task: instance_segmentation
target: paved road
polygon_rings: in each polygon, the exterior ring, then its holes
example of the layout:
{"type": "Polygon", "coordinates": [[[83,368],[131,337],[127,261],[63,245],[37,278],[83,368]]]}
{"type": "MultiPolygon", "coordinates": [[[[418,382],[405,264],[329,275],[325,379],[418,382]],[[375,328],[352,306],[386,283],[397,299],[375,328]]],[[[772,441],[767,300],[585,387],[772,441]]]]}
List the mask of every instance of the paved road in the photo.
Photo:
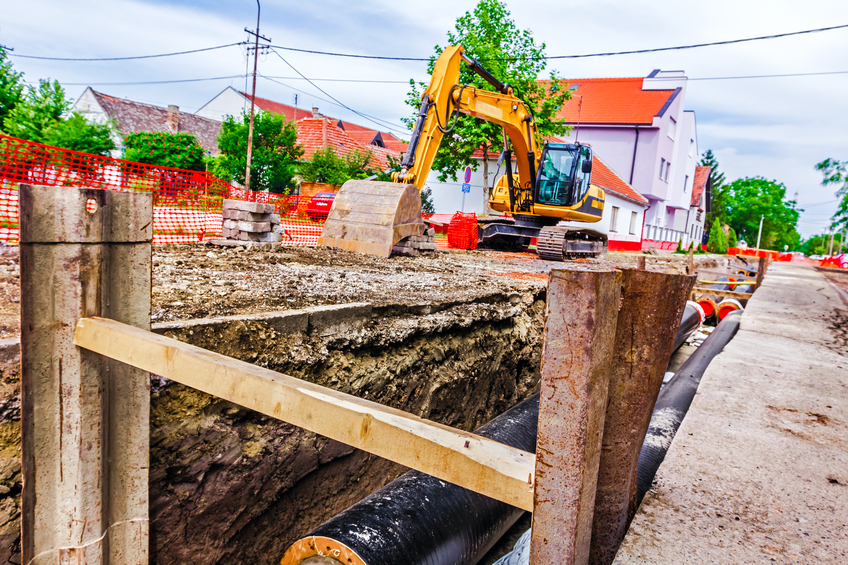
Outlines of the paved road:
{"type": "Polygon", "coordinates": [[[745,313],[737,336],[708,368],[691,408],[659,470],[654,488],[647,495],[614,562],[619,565],[650,564],[848,563],[848,348],[844,339],[848,328],[848,306],[824,277],[810,267],[793,263],[774,263],[745,313]]]}

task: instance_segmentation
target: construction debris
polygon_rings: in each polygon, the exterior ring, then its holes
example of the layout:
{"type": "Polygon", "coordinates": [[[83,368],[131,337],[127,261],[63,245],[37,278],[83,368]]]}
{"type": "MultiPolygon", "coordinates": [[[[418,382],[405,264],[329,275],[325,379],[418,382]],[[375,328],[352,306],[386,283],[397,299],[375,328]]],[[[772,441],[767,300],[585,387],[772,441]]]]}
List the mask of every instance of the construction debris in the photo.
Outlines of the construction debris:
{"type": "Polygon", "coordinates": [[[435,229],[431,227],[425,230],[425,235],[421,236],[410,236],[401,240],[392,247],[392,254],[399,255],[416,256],[421,252],[434,252],[438,250],[438,245],[435,240],[435,229]]]}
{"type": "Polygon", "coordinates": [[[222,234],[225,240],[232,240],[258,242],[281,242],[282,236],[282,228],[280,224],[280,215],[274,214],[275,208],[273,204],[224,199],[223,204],[223,227],[222,234]]]}

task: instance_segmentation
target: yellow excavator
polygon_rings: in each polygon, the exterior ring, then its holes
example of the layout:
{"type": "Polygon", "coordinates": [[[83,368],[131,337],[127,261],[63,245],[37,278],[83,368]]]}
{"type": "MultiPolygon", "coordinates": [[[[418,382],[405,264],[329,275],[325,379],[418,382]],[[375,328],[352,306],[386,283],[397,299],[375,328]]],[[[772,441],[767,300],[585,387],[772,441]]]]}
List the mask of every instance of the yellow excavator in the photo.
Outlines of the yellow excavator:
{"type": "Polygon", "coordinates": [[[607,235],[595,230],[557,225],[561,221],[592,223],[601,220],[605,198],[604,190],[590,183],[593,151],[589,145],[577,143],[540,143],[535,121],[523,101],[515,95],[513,87],[498,80],[478,62],[467,57],[462,46],[447,47],[436,61],[430,85],[424,93],[410,143],[401,164],[401,170],[393,173],[391,182],[348,180],[341,188],[325,223],[319,244],[388,257],[394,245],[407,238],[424,234],[425,226],[421,215],[420,196],[443,136],[450,131],[449,123],[456,111],[501,125],[504,133],[504,150],[498,163],[505,163],[506,173],[497,179],[489,201],[490,208],[510,215],[478,218],[479,244],[484,247],[510,247],[529,243],[531,238],[537,238],[537,253],[542,259],[562,261],[567,258],[597,256],[607,250],[607,235]],[[458,83],[461,64],[466,64],[498,91],[493,92],[458,83]],[[513,159],[518,170],[513,172],[513,159]]]}

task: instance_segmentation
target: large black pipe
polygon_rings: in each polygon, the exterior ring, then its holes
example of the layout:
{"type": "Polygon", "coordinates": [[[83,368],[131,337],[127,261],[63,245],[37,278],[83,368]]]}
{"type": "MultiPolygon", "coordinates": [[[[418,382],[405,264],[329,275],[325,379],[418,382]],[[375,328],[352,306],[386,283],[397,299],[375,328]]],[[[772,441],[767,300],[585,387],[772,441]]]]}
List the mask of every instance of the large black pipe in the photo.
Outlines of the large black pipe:
{"type": "Polygon", "coordinates": [[[696,303],[691,302],[687,302],[679,328],[675,338],[674,347],[673,351],[677,350],[691,334],[695,332],[703,321],[702,317],[702,313],[696,303]]]}
{"type": "Polygon", "coordinates": [[[640,455],[637,474],[637,504],[640,503],[645,494],[650,488],[657,470],[664,458],[667,451],[691,404],[703,375],[713,358],[721,352],[738,331],[742,312],[738,311],[727,315],[701,345],[684,363],[661,391],[656,403],[648,430],[640,455]]]}
{"type": "MultiPolygon", "coordinates": [[[[310,532],[290,548],[283,560],[283,564],[298,564],[311,557],[302,551],[317,540],[333,540],[318,547],[324,555],[344,555],[345,548],[355,553],[350,563],[369,565],[449,565],[478,562],[521,516],[522,510],[417,471],[410,471],[310,532]],[[302,557],[293,557],[298,551],[302,557]]],[[[538,393],[474,431],[480,435],[525,451],[535,452],[538,419],[539,397],[538,393]]],[[[345,557],[338,562],[350,565],[345,557]]]]}

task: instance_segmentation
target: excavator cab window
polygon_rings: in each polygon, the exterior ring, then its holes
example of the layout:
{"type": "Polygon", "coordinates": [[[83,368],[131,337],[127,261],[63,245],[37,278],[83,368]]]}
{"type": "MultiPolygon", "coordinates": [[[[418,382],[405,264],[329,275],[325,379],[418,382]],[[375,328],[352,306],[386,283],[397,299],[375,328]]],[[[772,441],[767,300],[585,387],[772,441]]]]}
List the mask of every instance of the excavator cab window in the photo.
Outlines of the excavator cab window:
{"type": "Polygon", "coordinates": [[[584,172],[583,162],[587,161],[591,162],[591,148],[583,145],[556,143],[550,143],[544,148],[537,179],[537,201],[541,204],[557,206],[571,206],[583,199],[589,187],[589,174],[584,172]]]}

